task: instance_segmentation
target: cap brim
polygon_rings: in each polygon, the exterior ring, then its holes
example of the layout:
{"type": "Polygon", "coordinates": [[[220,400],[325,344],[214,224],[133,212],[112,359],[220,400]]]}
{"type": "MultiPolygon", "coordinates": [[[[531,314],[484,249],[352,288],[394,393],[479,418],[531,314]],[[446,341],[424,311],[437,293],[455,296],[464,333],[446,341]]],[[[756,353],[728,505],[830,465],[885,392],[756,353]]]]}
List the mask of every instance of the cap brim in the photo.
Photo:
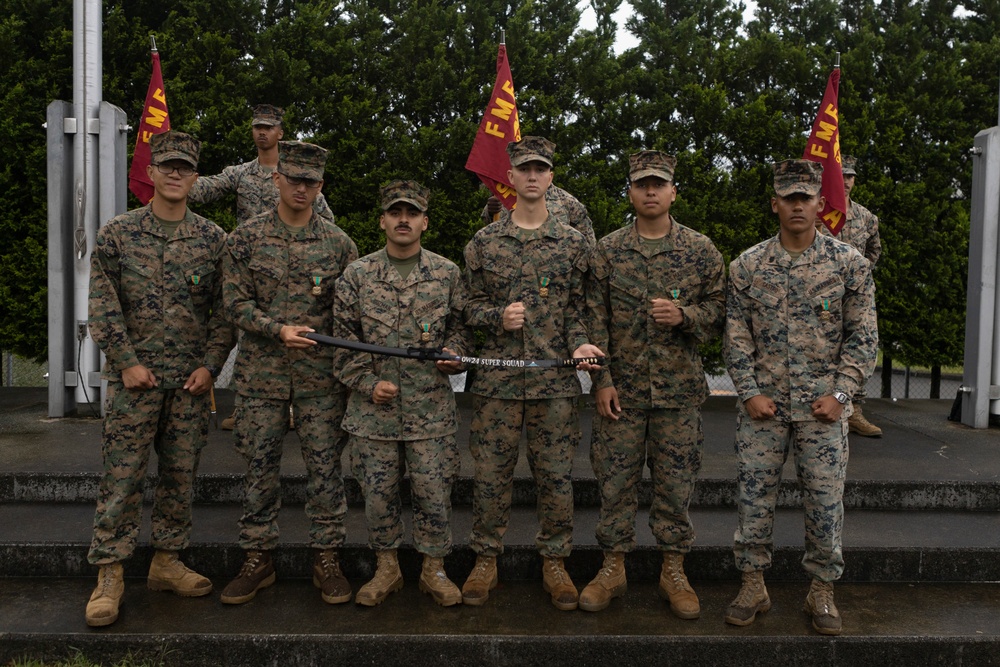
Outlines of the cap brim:
{"type": "Polygon", "coordinates": [[[422,212],[426,212],[427,208],[426,204],[422,204],[416,200],[409,198],[399,197],[393,199],[388,202],[383,204],[382,211],[387,210],[397,203],[402,202],[410,204],[422,212]]]}
{"type": "Polygon", "coordinates": [[[275,126],[280,124],[280,121],[274,120],[274,119],[254,118],[251,125],[256,126],[260,125],[269,126],[275,126]]]}
{"type": "Polygon", "coordinates": [[[634,182],[639,180],[651,176],[659,178],[665,181],[672,182],[673,178],[672,174],[666,171],[657,169],[642,169],[634,172],[630,173],[630,180],[634,182]]]}
{"type": "Polygon", "coordinates": [[[778,196],[785,197],[795,194],[804,194],[810,196],[814,196],[820,193],[821,189],[821,185],[811,185],[802,183],[785,186],[780,188],[776,186],[775,191],[778,196]]]}
{"type": "Polygon", "coordinates": [[[172,160],[179,160],[189,164],[192,168],[197,169],[198,163],[188,155],[184,153],[176,151],[169,151],[157,155],[155,164],[158,164],[172,160]]]}
{"type": "Polygon", "coordinates": [[[541,162],[549,166],[550,168],[554,166],[552,161],[547,157],[537,154],[527,154],[516,159],[518,160],[511,159],[511,165],[514,167],[533,161],[541,162]]]}
{"type": "Polygon", "coordinates": [[[279,163],[277,172],[287,177],[307,179],[309,180],[320,181],[324,180],[324,172],[313,168],[296,167],[298,166],[279,163]]]}

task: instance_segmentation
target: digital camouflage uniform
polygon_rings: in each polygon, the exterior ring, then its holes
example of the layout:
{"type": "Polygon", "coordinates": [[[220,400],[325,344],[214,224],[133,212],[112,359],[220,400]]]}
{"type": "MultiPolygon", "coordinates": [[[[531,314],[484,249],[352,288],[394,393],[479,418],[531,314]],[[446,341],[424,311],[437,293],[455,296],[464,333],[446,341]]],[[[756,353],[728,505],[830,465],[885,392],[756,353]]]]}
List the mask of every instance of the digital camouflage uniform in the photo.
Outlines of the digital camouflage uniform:
{"type": "MultiPolygon", "coordinates": [[[[256,158],[248,162],[227,167],[219,174],[212,176],[201,176],[196,182],[189,195],[189,200],[193,203],[211,203],[233,192],[236,196],[236,214],[237,224],[241,225],[261,214],[272,210],[277,206],[279,197],[278,190],[272,179],[273,169],[262,166],[256,158]]],[[[314,211],[320,216],[330,222],[334,222],[334,216],[321,192],[313,204],[314,211]]]]}
{"type": "Polygon", "coordinates": [[[700,407],[709,393],[698,347],[721,333],[725,307],[725,282],[723,257],[707,237],[671,220],[670,230],[659,247],[645,247],[633,223],[601,239],[591,257],[587,291],[589,341],[609,354],[609,366],[591,373],[595,390],[615,386],[622,410],[617,421],[596,416],[591,458],[601,493],[601,510],[596,532],[599,544],[607,551],[630,551],[635,547],[636,492],[644,463],[650,466],[653,483],[653,498],[648,522],[660,549],[687,553],[695,537],[687,510],[701,463],[704,438],[700,407]],[[655,323],[650,311],[653,298],[674,299],[681,308],[685,319],[677,328],[655,323]]]}
{"type": "MultiPolygon", "coordinates": [[[[452,550],[450,491],[460,463],[455,436],[457,428],[455,399],[448,376],[437,369],[434,362],[339,350],[337,361],[339,377],[351,391],[343,427],[352,437],[352,449],[358,456],[357,475],[364,491],[370,546],[376,550],[396,550],[403,542],[403,528],[399,492],[400,475],[399,444],[403,444],[413,506],[413,541],[417,551],[433,557],[443,557],[452,550]],[[400,392],[389,404],[375,404],[371,397],[378,381],[392,382],[400,392]]],[[[336,291],[337,337],[391,347],[447,348],[462,355],[468,348],[466,329],[461,319],[466,297],[458,266],[423,248],[418,262],[405,280],[391,263],[384,248],[350,265],[338,281],[336,291]]]]}
{"type": "MultiPolygon", "coordinates": [[[[182,388],[193,372],[203,366],[220,367],[233,343],[233,329],[221,318],[222,264],[226,236],[222,228],[190,211],[169,239],[148,205],[113,218],[98,232],[96,246],[92,254],[88,322],[92,338],[107,356],[101,376],[108,381],[102,439],[103,474],[100,486],[89,563],[104,565],[127,559],[135,549],[141,521],[144,481],[151,449],[157,453],[159,479],[154,493],[150,545],[157,550],[178,551],[188,546],[192,517],[193,483],[201,452],[207,441],[210,400],[207,392],[196,397],[182,388]],[[155,375],[159,385],[151,389],[125,389],[120,373],[139,363],[155,375]]],[[[173,133],[168,142],[184,142],[182,133],[173,133]]],[[[197,156],[197,145],[182,147],[197,156]]],[[[161,161],[177,157],[162,152],[161,161]]]]}
{"type": "MultiPolygon", "coordinates": [[[[474,518],[470,545],[478,555],[495,556],[502,552],[502,541],[509,521],[513,477],[523,425],[527,431],[527,456],[538,490],[539,531],[535,541],[542,556],[565,557],[571,552],[573,516],[572,459],[580,434],[576,401],[581,387],[573,369],[550,369],[479,367],[471,387],[465,388],[475,396],[470,446],[475,462],[474,518]]],[[[582,320],[585,304],[585,277],[589,248],[585,236],[550,215],[540,228],[526,235],[508,216],[478,231],[465,248],[466,280],[470,298],[465,310],[465,322],[487,334],[481,353],[486,357],[509,359],[569,358],[577,347],[589,341],[582,320]],[[506,306],[521,301],[526,309],[523,329],[504,331],[502,319],[506,306]]]]}
{"type": "MultiPolygon", "coordinates": [[[[253,161],[227,167],[219,175],[199,177],[189,194],[189,201],[195,203],[210,203],[232,193],[236,195],[236,212],[237,224],[241,225],[253,218],[275,208],[279,200],[279,192],[272,178],[273,169],[260,164],[256,157],[253,161]]],[[[268,104],[255,105],[252,125],[281,125],[283,121],[284,109],[268,104]]],[[[334,223],[334,217],[321,191],[313,203],[314,212],[334,223]]]]}
{"type": "MultiPolygon", "coordinates": [[[[847,203],[848,209],[845,224],[836,238],[841,241],[847,243],[856,249],[869,261],[871,270],[873,271],[882,253],[882,247],[879,232],[879,220],[877,216],[865,207],[848,198],[847,203]]],[[[842,168],[844,176],[852,175],[856,176],[856,159],[848,156],[843,156],[842,168]]],[[[867,378],[866,381],[854,396],[855,402],[862,402],[867,395],[867,378]]],[[[830,235],[829,231],[824,224],[818,227],[822,233],[830,235]]]]}
{"type": "MultiPolygon", "coordinates": [[[[848,458],[847,419],[852,409],[848,401],[838,422],[829,425],[813,418],[811,403],[837,391],[853,396],[873,369],[877,343],[873,282],[868,263],[854,248],[818,233],[812,245],[794,261],[775,236],[742,253],[731,265],[727,304],[725,351],[727,367],[737,392],[739,409],[736,442],[739,496],[739,525],[733,540],[737,568],[746,573],[771,566],[773,519],[782,467],[791,449],[803,497],[806,547],[803,565],[810,577],[827,582],[837,580],[843,572],[841,537],[843,521],[843,490],[848,458]],[[774,419],[751,421],[743,402],[760,394],[771,398],[777,407],[774,419]]],[[[784,164],[807,161],[787,161],[776,166],[775,189],[781,194],[797,176],[784,164]]]]}
{"type": "MultiPolygon", "coordinates": [[[[596,240],[593,225],[586,207],[575,197],[565,190],[554,185],[550,185],[545,194],[546,208],[552,217],[582,233],[586,238],[591,249],[595,244],[596,240]]],[[[489,213],[488,209],[484,207],[481,217],[484,226],[494,221],[489,213]]],[[[498,214],[498,221],[510,217],[510,211],[503,206],[498,214]]]]}
{"type": "MultiPolygon", "coordinates": [[[[323,550],[343,545],[346,502],[340,461],[347,439],[339,427],[346,400],[346,390],[333,376],[333,348],[318,345],[303,349],[288,349],[279,337],[283,325],[309,326],[320,334],[330,334],[333,324],[334,282],[346,266],[357,258],[356,244],[338,227],[313,213],[309,223],[298,233],[288,230],[275,209],[239,226],[229,237],[224,298],[228,316],[243,332],[234,378],[239,399],[236,416],[236,448],[249,465],[245,480],[244,514],[240,521],[239,546],[245,550],[271,550],[278,541],[277,515],[280,508],[280,462],[283,440],[288,430],[289,405],[295,405],[296,428],[307,470],[307,494],[306,513],[311,522],[310,545],[323,550]]],[[[321,159],[299,142],[282,142],[283,162],[290,164],[321,159]]],[[[291,176],[316,179],[315,174],[281,166],[291,176]]]]}

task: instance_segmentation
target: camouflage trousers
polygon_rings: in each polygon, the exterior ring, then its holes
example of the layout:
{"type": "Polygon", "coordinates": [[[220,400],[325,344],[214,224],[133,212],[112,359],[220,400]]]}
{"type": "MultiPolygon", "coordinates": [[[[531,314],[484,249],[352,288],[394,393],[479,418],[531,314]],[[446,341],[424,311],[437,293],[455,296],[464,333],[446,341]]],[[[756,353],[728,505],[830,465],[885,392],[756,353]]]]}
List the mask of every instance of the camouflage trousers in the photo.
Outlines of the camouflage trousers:
{"type": "Polygon", "coordinates": [[[451,490],[454,479],[458,473],[460,462],[455,435],[449,435],[439,438],[400,442],[367,439],[359,436],[351,436],[354,472],[363,491],[370,546],[376,550],[395,550],[402,544],[404,531],[400,495],[401,468],[400,453],[401,448],[410,480],[410,492],[413,516],[412,533],[414,546],[418,552],[434,557],[445,557],[452,549],[451,514],[451,490]]]}
{"type": "Polygon", "coordinates": [[[348,438],[339,426],[344,413],[346,395],[342,390],[323,395],[280,400],[243,396],[236,407],[235,432],[236,449],[248,465],[244,481],[243,515],[239,521],[239,546],[245,550],[269,550],[275,547],[279,539],[278,514],[281,506],[280,465],[284,439],[289,430],[289,406],[294,405],[296,431],[307,473],[305,513],[310,520],[309,538],[311,547],[326,548],[343,546],[346,537],[345,520],[347,505],[340,461],[348,438]]]}
{"type": "Polygon", "coordinates": [[[845,417],[832,425],[810,420],[805,422],[754,421],[741,411],[738,417],[736,440],[738,471],[738,528],[734,536],[734,554],[737,568],[745,572],[769,568],[771,563],[773,547],[773,524],[781,473],[788,454],[792,454],[802,495],[805,515],[805,553],[802,566],[811,577],[825,581],[834,581],[840,578],[844,567],[841,538],[844,518],[843,495],[848,459],[847,421],[845,417]]]}
{"type": "Polygon", "coordinates": [[[208,393],[196,397],[181,389],[127,390],[122,382],[108,382],[102,438],[103,475],[101,480],[88,561],[96,566],[122,561],[132,555],[136,545],[142,517],[144,485],[151,450],[156,451],[158,480],[153,496],[150,545],[157,550],[178,551],[188,546],[192,523],[194,481],[201,452],[207,441],[210,402],[208,393]]]}
{"type": "Polygon", "coordinates": [[[685,553],[689,552],[695,536],[688,509],[701,465],[704,439],[700,407],[683,409],[624,409],[616,420],[595,416],[594,435],[590,457],[601,495],[601,508],[596,531],[597,540],[605,551],[631,551],[636,543],[637,488],[642,476],[644,464],[649,466],[653,485],[653,494],[649,516],[649,525],[660,549],[685,553]]]}
{"type": "Polygon", "coordinates": [[[473,527],[470,539],[470,547],[479,555],[496,556],[503,552],[503,541],[510,519],[514,470],[518,457],[522,428],[527,434],[527,458],[538,492],[537,513],[540,528],[536,536],[537,547],[542,556],[567,557],[572,550],[573,504],[572,466],[575,449],[580,438],[576,398],[528,400],[506,400],[474,396],[474,415],[471,427],[470,446],[474,461],[473,527]]]}

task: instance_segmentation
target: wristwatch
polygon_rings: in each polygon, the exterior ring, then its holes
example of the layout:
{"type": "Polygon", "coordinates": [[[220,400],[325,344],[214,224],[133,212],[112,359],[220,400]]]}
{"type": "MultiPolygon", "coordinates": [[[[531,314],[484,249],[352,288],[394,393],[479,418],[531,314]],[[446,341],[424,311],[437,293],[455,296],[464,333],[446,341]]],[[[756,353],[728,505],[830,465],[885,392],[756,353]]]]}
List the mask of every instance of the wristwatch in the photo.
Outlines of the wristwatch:
{"type": "Polygon", "coordinates": [[[209,371],[212,378],[217,378],[220,372],[220,370],[218,367],[210,365],[205,365],[205,368],[209,371]]]}
{"type": "Polygon", "coordinates": [[[851,399],[848,395],[843,392],[836,391],[831,395],[841,404],[845,404],[851,399]]]}

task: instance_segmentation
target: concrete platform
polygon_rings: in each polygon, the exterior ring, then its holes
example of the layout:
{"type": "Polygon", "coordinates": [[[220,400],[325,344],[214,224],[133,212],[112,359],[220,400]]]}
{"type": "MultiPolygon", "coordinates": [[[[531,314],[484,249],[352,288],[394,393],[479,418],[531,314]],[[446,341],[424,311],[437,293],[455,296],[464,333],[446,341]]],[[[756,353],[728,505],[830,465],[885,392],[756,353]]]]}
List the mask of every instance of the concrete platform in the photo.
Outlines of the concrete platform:
{"type": "Polygon", "coordinates": [[[552,607],[538,583],[502,583],[485,606],[440,608],[418,591],[413,579],[378,608],[324,604],[308,580],[280,580],[247,605],[223,606],[215,595],[191,600],[145,590],[142,579],[128,580],[119,622],[105,629],[91,629],[84,624],[82,602],[89,594],[91,582],[80,579],[0,579],[0,663],[23,655],[64,657],[71,647],[108,660],[127,653],[162,656],[170,666],[317,665],[454,665],[569,666],[618,664],[763,665],[948,665],[995,666],[1000,645],[1000,620],[996,614],[1000,585],[843,584],[836,588],[839,605],[846,611],[843,636],[834,638],[815,635],[801,606],[808,586],[804,583],[768,585],[774,608],[746,629],[726,625],[721,616],[737,590],[735,582],[699,585],[703,616],[687,622],[673,617],[650,583],[630,585],[628,593],[601,613],[561,612],[552,607]]]}
{"type": "MultiPolygon", "coordinates": [[[[86,558],[100,466],[100,422],[95,418],[47,419],[45,390],[0,389],[0,665],[20,656],[66,657],[73,647],[105,662],[131,652],[162,659],[165,665],[310,665],[325,664],[586,665],[633,661],[645,664],[738,665],[1000,665],[1000,429],[975,430],[946,421],[952,401],[870,399],[865,413],[885,431],[881,439],[852,438],[845,505],[845,576],[836,591],[845,622],[843,637],[816,636],[800,608],[808,584],[802,572],[802,520],[792,467],[787,465],[775,530],[775,559],[767,578],[775,608],[747,629],[728,627],[720,617],[739,586],[730,551],[735,522],[734,397],[712,397],[704,408],[706,438],[704,460],[692,513],[699,537],[685,567],[703,602],[701,620],[678,621],[654,595],[660,560],[641,509],[637,530],[638,548],[627,556],[630,591],[601,614],[556,611],[540,588],[539,560],[534,547],[534,489],[523,456],[516,471],[514,512],[500,565],[501,586],[485,607],[442,609],[415,590],[420,558],[410,546],[400,550],[407,587],[377,609],[324,605],[308,579],[311,557],[303,508],[304,472],[294,433],[288,436],[283,462],[282,544],[275,553],[279,582],[244,607],[223,606],[216,594],[194,601],[145,590],[143,578],[149,561],[148,524],[140,534],[143,545],[125,567],[129,578],[121,620],[107,629],[86,628],[82,612],[95,575],[86,558]]],[[[232,433],[213,429],[201,466],[193,541],[185,560],[223,586],[238,568],[243,556],[235,544],[243,464],[232,448],[232,433]]],[[[588,458],[593,411],[585,399],[581,412],[582,439],[574,463],[576,500],[575,549],[566,566],[581,589],[601,564],[601,553],[593,536],[599,502],[588,458]]],[[[455,552],[445,561],[453,580],[462,581],[474,563],[467,545],[472,464],[468,454],[469,399],[460,395],[462,474],[453,493],[455,552]]],[[[349,479],[348,546],[343,550],[344,569],[356,588],[372,574],[373,562],[356,485],[349,479]]],[[[230,412],[233,394],[218,392],[220,418],[230,412]]]]}

